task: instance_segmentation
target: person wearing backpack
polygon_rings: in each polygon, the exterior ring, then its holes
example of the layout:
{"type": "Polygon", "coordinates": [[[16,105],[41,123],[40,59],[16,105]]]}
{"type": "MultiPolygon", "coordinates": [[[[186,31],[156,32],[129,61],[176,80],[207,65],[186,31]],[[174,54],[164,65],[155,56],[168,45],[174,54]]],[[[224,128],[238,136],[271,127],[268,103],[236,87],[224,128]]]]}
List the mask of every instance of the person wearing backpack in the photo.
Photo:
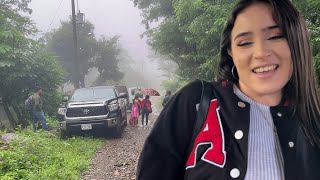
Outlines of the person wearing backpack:
{"type": "Polygon", "coordinates": [[[37,130],[37,126],[36,125],[39,119],[42,126],[43,130],[48,130],[48,126],[46,120],[46,119],[42,110],[43,102],[41,96],[43,95],[43,91],[41,87],[40,86],[36,86],[34,89],[34,94],[32,95],[26,100],[27,110],[29,109],[29,112],[32,119],[32,125],[35,132],[37,130]]]}
{"type": "Polygon", "coordinates": [[[148,95],[147,95],[146,94],[145,99],[143,99],[141,103],[142,113],[142,126],[144,127],[148,125],[148,117],[150,113],[152,113],[151,101],[149,100],[150,96],[148,95]],[[144,126],[144,117],[146,117],[146,123],[144,126]]]}

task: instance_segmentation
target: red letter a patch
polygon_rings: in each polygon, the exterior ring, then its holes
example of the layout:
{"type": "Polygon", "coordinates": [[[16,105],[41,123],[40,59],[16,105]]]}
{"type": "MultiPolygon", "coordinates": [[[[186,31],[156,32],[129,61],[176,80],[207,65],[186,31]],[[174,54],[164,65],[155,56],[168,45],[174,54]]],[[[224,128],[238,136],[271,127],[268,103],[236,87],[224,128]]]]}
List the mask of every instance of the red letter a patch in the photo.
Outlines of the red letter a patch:
{"type": "Polygon", "coordinates": [[[223,130],[219,114],[219,109],[218,104],[216,99],[215,99],[211,101],[206,120],[203,127],[201,131],[197,136],[191,153],[190,154],[188,160],[186,164],[186,169],[195,167],[196,165],[196,159],[197,155],[196,155],[198,147],[202,145],[210,145],[210,149],[209,147],[200,159],[211,164],[222,168],[225,164],[226,158],[226,153],[224,147],[224,137],[223,130]]]}

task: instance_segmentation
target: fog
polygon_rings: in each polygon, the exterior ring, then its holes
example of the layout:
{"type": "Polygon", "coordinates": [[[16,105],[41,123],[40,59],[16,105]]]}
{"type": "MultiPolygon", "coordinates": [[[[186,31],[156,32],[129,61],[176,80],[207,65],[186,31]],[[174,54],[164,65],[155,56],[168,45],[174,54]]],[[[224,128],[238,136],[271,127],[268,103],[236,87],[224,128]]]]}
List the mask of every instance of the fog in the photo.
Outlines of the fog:
{"type": "MultiPolygon", "coordinates": [[[[120,35],[120,42],[123,47],[137,64],[137,71],[143,71],[144,74],[147,74],[146,80],[148,81],[148,86],[158,89],[160,89],[160,83],[162,78],[156,62],[149,59],[148,55],[153,53],[148,46],[145,38],[141,40],[140,36],[145,30],[144,25],[141,24],[142,18],[140,15],[140,10],[133,6],[133,2],[129,0],[75,0],[78,10],[85,14],[86,19],[94,24],[95,28],[94,34],[98,37],[102,35],[109,37],[120,35]],[[145,64],[143,66],[139,65],[143,63],[145,64]]],[[[61,20],[67,20],[71,14],[71,0],[32,0],[29,7],[34,10],[30,17],[35,23],[37,27],[40,31],[39,35],[49,32],[53,29],[58,28],[61,20]]]]}

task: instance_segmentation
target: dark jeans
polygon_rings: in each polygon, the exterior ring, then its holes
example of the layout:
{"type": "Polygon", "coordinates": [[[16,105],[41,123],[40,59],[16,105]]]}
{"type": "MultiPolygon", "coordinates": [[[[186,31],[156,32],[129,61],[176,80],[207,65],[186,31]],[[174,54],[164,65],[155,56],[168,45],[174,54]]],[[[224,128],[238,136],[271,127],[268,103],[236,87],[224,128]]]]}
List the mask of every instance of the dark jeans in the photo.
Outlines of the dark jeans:
{"type": "Polygon", "coordinates": [[[148,120],[149,112],[145,111],[142,111],[142,127],[144,124],[144,117],[146,117],[146,126],[148,124],[148,120]]]}
{"type": "Polygon", "coordinates": [[[48,128],[44,114],[42,111],[33,111],[29,113],[31,114],[30,115],[32,119],[32,125],[35,132],[37,130],[37,126],[36,125],[39,119],[42,126],[43,130],[48,130],[48,128]]]}

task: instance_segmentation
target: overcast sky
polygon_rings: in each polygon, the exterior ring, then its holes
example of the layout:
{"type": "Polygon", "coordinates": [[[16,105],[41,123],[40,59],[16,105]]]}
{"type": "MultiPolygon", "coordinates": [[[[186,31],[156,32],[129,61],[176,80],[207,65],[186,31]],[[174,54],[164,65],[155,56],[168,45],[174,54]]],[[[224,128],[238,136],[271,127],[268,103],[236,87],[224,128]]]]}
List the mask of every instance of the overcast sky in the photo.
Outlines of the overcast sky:
{"type": "MultiPolygon", "coordinates": [[[[86,19],[93,23],[95,26],[95,33],[97,37],[103,35],[110,37],[117,35],[121,36],[120,40],[122,47],[128,51],[129,55],[139,62],[143,61],[146,63],[145,67],[152,71],[156,79],[161,74],[157,70],[157,66],[154,62],[150,62],[147,57],[150,52],[149,48],[146,43],[145,39],[141,39],[140,36],[145,30],[144,25],[141,24],[142,18],[140,15],[140,10],[133,6],[133,2],[130,0],[78,0],[79,10],[85,14],[86,19]]],[[[68,19],[71,13],[71,0],[32,0],[29,7],[34,10],[31,16],[39,30],[43,33],[47,32],[60,26],[60,20],[64,20],[68,19]]],[[[77,5],[77,0],[75,0],[75,1],[77,5]]]]}

